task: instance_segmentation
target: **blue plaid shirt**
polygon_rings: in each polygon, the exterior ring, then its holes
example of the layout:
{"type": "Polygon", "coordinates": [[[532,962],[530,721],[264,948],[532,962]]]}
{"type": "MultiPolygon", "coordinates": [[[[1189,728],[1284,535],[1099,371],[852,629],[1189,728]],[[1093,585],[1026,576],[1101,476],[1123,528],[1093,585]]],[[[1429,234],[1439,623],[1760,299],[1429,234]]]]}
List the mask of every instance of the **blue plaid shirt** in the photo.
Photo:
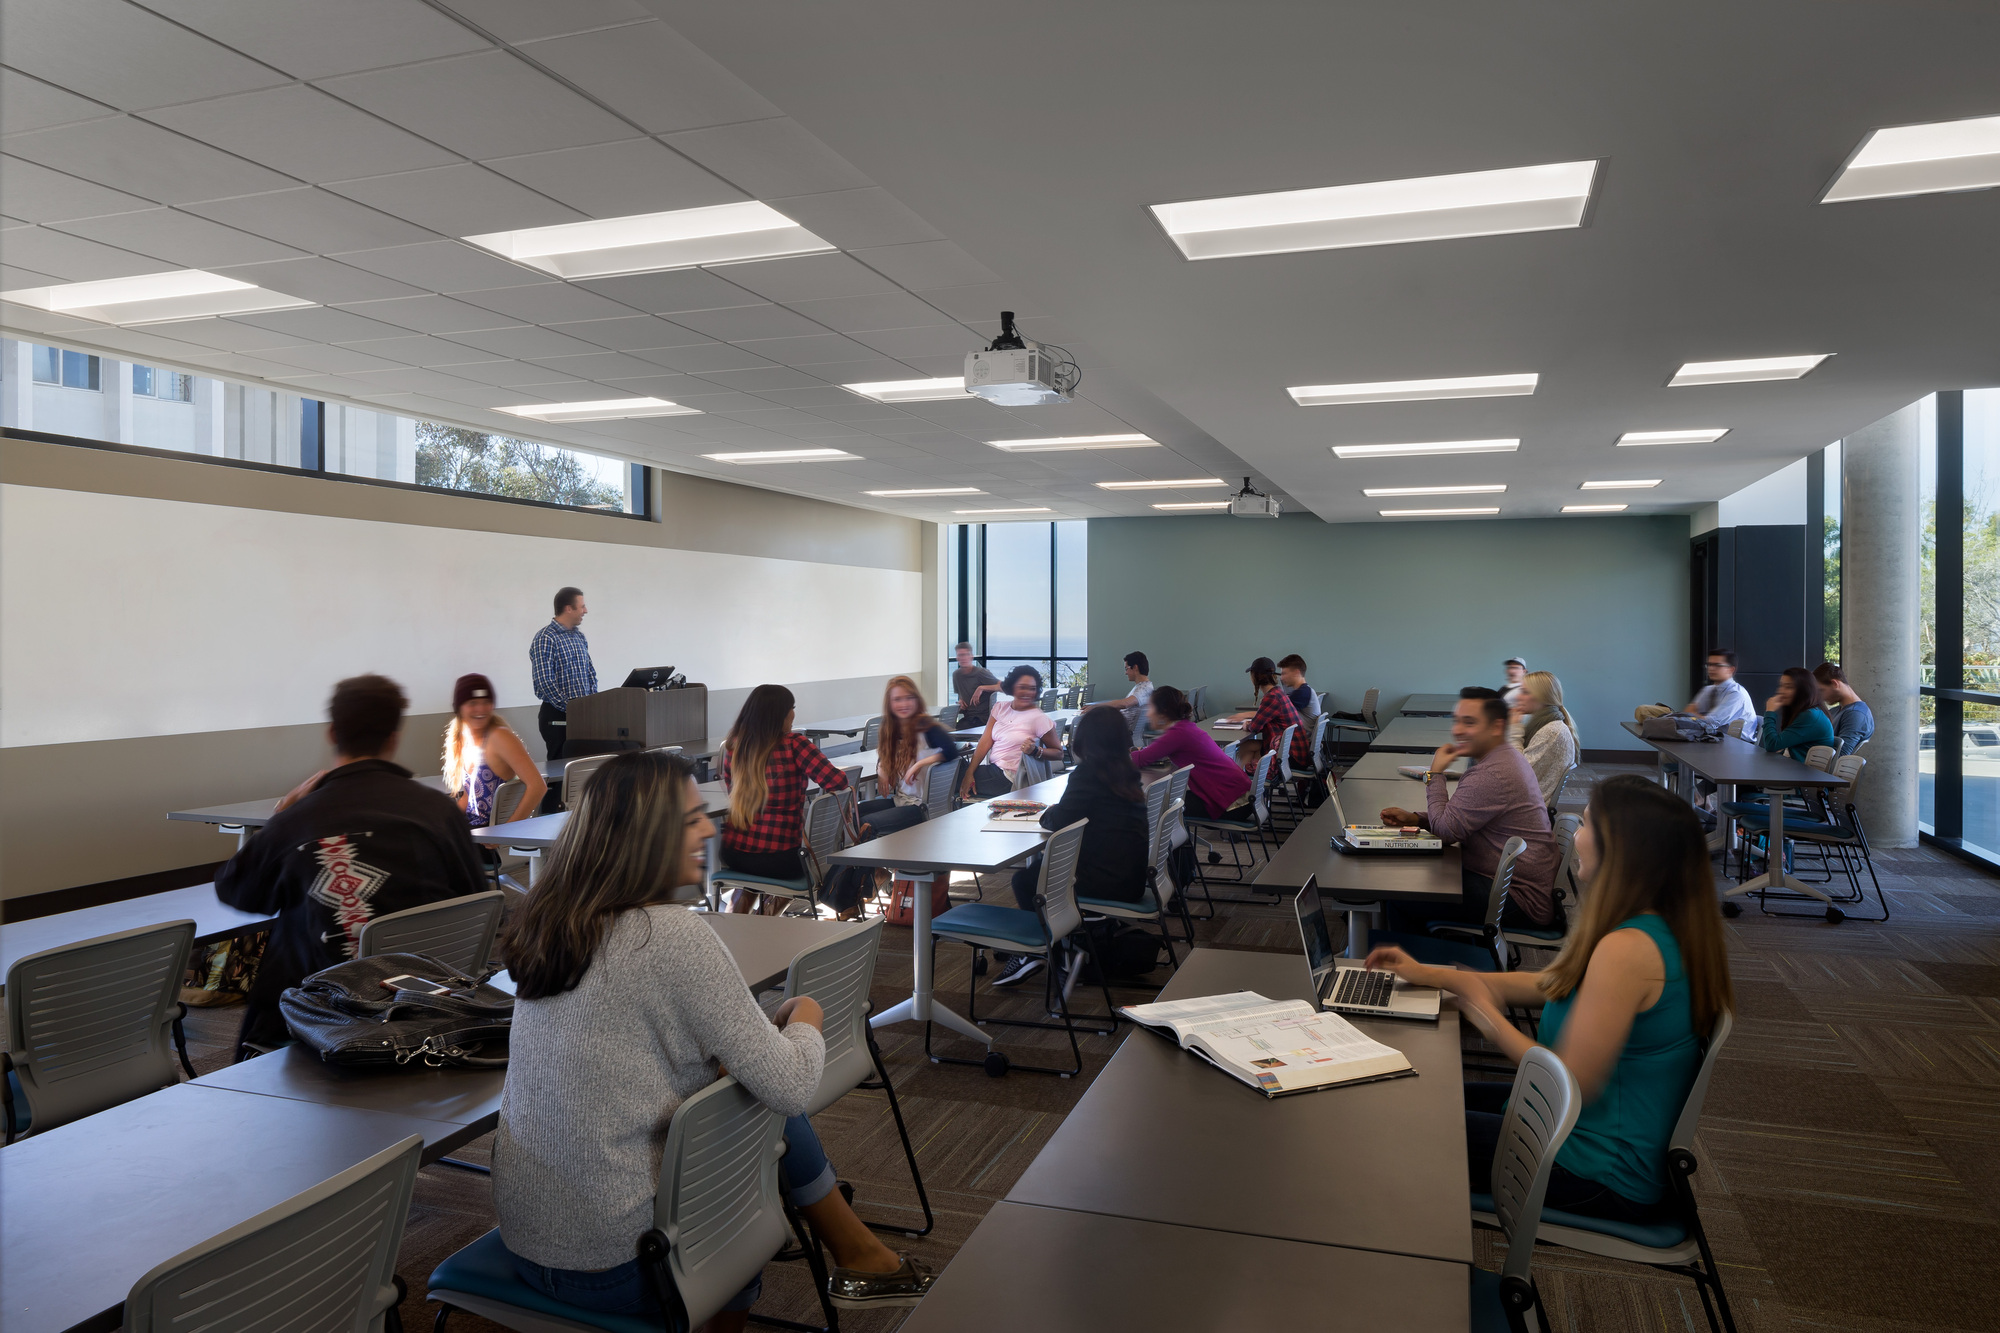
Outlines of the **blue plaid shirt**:
{"type": "Polygon", "coordinates": [[[585,636],[580,629],[572,629],[552,620],[534,636],[530,646],[533,688],[538,698],[564,712],[569,700],[598,692],[597,679],[585,636]]]}

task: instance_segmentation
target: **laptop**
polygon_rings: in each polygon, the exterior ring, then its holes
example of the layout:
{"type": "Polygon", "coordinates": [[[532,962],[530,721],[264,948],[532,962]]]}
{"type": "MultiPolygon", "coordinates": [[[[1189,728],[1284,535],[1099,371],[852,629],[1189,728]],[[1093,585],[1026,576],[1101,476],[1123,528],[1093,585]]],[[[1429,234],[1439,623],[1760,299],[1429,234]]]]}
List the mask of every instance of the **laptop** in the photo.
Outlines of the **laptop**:
{"type": "Polygon", "coordinates": [[[1390,972],[1367,969],[1362,961],[1335,954],[1315,878],[1310,876],[1293,901],[1318,1008],[1346,1015],[1437,1021],[1441,1010],[1442,993],[1435,988],[1412,985],[1397,979],[1390,972]]]}
{"type": "Polygon", "coordinates": [[[668,686],[674,674],[674,666],[636,668],[630,671],[623,684],[623,688],[637,688],[649,690],[657,690],[668,686]]]}

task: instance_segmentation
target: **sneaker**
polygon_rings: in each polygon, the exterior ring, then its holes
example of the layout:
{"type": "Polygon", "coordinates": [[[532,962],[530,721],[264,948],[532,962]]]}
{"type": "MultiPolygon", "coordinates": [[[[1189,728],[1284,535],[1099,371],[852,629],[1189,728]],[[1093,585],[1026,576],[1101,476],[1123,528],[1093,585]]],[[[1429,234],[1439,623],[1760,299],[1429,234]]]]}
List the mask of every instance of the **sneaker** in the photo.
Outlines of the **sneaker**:
{"type": "Polygon", "coordinates": [[[921,1262],[904,1254],[900,1267],[892,1273],[878,1273],[835,1267],[828,1277],[828,1295],[833,1305],[843,1309],[865,1309],[887,1307],[913,1306],[924,1296],[935,1280],[935,1275],[921,1262]]]}
{"type": "Polygon", "coordinates": [[[1024,955],[1015,957],[990,983],[995,988],[1012,987],[1043,970],[1045,966],[1045,959],[1039,956],[1024,955]]]}

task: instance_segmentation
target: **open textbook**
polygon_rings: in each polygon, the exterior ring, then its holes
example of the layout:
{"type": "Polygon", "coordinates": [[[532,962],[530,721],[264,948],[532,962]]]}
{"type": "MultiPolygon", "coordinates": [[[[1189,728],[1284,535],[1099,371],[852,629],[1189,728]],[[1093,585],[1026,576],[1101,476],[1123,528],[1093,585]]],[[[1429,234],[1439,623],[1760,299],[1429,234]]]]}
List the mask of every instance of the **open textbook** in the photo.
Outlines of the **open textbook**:
{"type": "Polygon", "coordinates": [[[1271,1097],[1324,1087],[1400,1076],[1416,1072],[1402,1053],[1369,1038],[1337,1014],[1320,1012],[1307,1000],[1272,1001],[1251,991],[1126,1007],[1120,1010],[1130,1020],[1173,1038],[1180,1046],[1271,1097]]]}

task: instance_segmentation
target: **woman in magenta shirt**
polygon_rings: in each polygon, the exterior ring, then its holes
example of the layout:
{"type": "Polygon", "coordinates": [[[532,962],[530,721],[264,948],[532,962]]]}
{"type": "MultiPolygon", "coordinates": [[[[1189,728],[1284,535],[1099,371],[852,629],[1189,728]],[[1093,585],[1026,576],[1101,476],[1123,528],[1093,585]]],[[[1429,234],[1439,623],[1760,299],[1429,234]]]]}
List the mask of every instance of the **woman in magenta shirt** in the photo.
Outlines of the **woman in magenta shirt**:
{"type": "Polygon", "coordinates": [[[1187,818],[1219,818],[1249,793],[1251,777],[1215,743],[1214,739],[1191,720],[1192,708],[1183,692],[1167,685],[1155,688],[1148,703],[1150,725],[1163,733],[1155,742],[1134,752],[1132,761],[1141,768],[1164,762],[1175,768],[1192,765],[1184,813],[1187,818]]]}

